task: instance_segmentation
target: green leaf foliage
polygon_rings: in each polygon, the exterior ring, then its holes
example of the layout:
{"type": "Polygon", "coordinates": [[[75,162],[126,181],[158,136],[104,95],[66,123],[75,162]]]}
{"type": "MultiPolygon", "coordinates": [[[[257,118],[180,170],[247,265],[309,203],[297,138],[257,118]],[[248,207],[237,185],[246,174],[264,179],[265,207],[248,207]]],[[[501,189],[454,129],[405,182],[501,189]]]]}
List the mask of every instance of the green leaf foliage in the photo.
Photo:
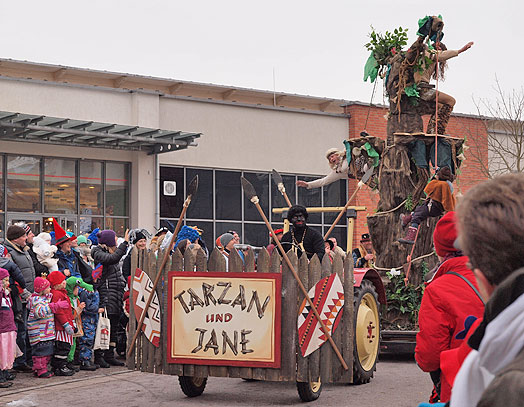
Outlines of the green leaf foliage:
{"type": "Polygon", "coordinates": [[[372,31],[369,35],[370,41],[365,44],[366,49],[372,52],[379,65],[388,65],[388,59],[394,55],[394,53],[398,53],[402,52],[402,48],[407,44],[408,37],[407,32],[408,30],[401,27],[397,28],[392,32],[387,31],[383,34],[377,31],[371,26],[372,31]]]}

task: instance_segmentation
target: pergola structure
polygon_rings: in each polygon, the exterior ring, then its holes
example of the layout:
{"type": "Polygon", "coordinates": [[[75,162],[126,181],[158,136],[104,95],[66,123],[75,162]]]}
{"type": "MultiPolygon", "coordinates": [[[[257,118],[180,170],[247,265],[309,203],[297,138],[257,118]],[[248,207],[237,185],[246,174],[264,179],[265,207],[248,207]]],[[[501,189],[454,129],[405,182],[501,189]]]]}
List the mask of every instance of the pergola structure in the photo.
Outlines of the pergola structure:
{"type": "Polygon", "coordinates": [[[73,146],[117,149],[121,150],[144,151],[151,155],[185,149],[190,146],[198,146],[196,139],[200,137],[202,133],[194,133],[146,128],[137,126],[131,126],[53,117],[0,111],[0,140],[73,146]]]}

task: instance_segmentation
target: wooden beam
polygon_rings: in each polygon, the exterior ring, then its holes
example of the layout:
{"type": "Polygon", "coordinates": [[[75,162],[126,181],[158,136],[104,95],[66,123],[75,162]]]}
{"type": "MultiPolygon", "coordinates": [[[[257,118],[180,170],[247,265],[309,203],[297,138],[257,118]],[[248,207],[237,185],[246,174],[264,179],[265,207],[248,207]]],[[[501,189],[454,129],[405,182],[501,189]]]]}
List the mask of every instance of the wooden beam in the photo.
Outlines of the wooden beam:
{"type": "Polygon", "coordinates": [[[319,108],[321,111],[325,111],[325,110],[330,104],[334,102],[334,100],[328,100],[324,102],[319,104],[319,108]]]}
{"type": "Polygon", "coordinates": [[[230,89],[230,90],[223,92],[222,95],[223,100],[227,100],[228,99],[236,93],[238,91],[235,89],[230,89]]]}
{"type": "Polygon", "coordinates": [[[65,68],[61,68],[54,72],[53,73],[53,79],[56,81],[61,80],[65,75],[67,71],[67,69],[65,68]]]}
{"type": "Polygon", "coordinates": [[[281,95],[276,97],[276,105],[280,105],[282,101],[286,98],[287,95],[281,95]]]}
{"type": "Polygon", "coordinates": [[[124,75],[125,76],[121,76],[113,80],[114,87],[116,88],[120,88],[128,78],[128,77],[124,75]]]}
{"type": "Polygon", "coordinates": [[[168,87],[168,90],[170,94],[175,94],[178,90],[182,89],[181,88],[184,84],[180,82],[168,87]]]}

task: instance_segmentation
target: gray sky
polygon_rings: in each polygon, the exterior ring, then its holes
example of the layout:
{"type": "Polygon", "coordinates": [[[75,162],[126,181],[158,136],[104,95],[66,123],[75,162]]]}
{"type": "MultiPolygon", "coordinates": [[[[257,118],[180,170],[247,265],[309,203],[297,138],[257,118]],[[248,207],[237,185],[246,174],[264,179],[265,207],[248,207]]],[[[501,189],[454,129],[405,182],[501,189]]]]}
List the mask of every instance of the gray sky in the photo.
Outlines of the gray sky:
{"type": "MultiPolygon", "coordinates": [[[[458,49],[469,41],[476,43],[469,51],[450,61],[446,81],[439,84],[439,89],[457,98],[456,112],[476,113],[472,97],[494,98],[493,87],[496,75],[505,90],[522,87],[523,81],[521,73],[524,58],[520,43],[523,35],[516,30],[522,26],[523,4],[520,0],[439,1],[437,6],[424,6],[425,1],[355,1],[267,0],[255,2],[246,0],[147,0],[102,0],[78,1],[48,0],[44,1],[4,0],[0,2],[2,20],[0,25],[1,57],[47,63],[267,90],[273,90],[273,67],[276,73],[276,91],[369,102],[373,85],[363,82],[363,68],[369,53],[364,47],[371,25],[382,32],[401,26],[408,29],[410,43],[416,39],[417,21],[426,15],[442,14],[445,24],[445,42],[449,49],[458,49]]],[[[382,92],[379,87],[374,102],[382,102],[382,92]]]]}

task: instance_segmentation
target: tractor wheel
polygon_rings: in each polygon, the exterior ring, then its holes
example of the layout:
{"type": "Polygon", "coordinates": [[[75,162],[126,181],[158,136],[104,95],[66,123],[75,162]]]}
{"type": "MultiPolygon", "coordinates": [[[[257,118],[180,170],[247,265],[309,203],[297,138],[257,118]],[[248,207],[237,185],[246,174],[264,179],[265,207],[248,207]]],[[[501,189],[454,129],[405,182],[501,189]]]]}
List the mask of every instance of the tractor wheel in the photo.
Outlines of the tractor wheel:
{"type": "Polygon", "coordinates": [[[378,358],[380,337],[380,319],[378,303],[378,296],[374,286],[371,281],[363,279],[359,287],[354,287],[354,311],[355,315],[354,320],[355,333],[354,350],[353,379],[353,384],[359,384],[368,383],[373,376],[373,373],[376,369],[376,363],[378,358]]]}
{"type": "Polygon", "coordinates": [[[322,384],[319,377],[318,382],[296,382],[299,396],[302,401],[307,402],[313,401],[318,399],[321,393],[322,389],[322,384]]]}
{"type": "Polygon", "coordinates": [[[195,397],[200,396],[203,392],[205,388],[207,381],[207,377],[179,376],[179,383],[182,390],[185,395],[189,397],[195,397]]]}

